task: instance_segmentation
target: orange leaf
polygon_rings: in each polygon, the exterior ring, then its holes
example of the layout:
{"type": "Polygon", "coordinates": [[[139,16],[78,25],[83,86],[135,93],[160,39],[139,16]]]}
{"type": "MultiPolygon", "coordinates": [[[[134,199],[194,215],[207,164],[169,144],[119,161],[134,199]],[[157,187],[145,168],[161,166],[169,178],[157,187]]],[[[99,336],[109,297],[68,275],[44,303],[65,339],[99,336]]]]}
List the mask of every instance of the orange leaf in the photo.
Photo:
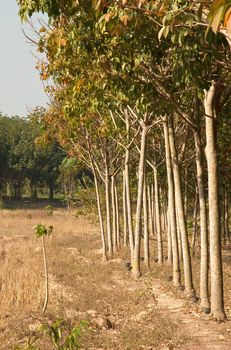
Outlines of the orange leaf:
{"type": "Polygon", "coordinates": [[[66,40],[63,38],[59,40],[59,45],[62,46],[66,46],[66,40]]]}
{"type": "Polygon", "coordinates": [[[212,19],[211,22],[211,26],[213,30],[216,33],[217,32],[220,25],[220,21],[221,22],[224,9],[224,7],[222,6],[220,7],[219,7],[212,19]]]}
{"type": "Polygon", "coordinates": [[[227,33],[230,34],[231,34],[231,15],[230,15],[226,23],[227,33]]]}
{"type": "Polygon", "coordinates": [[[125,15],[120,18],[120,19],[122,23],[126,26],[127,26],[127,24],[131,18],[127,15],[125,15]]]}
{"type": "Polygon", "coordinates": [[[227,26],[227,22],[228,22],[231,15],[231,5],[230,7],[226,12],[224,18],[224,26],[226,27],[227,26]]]}

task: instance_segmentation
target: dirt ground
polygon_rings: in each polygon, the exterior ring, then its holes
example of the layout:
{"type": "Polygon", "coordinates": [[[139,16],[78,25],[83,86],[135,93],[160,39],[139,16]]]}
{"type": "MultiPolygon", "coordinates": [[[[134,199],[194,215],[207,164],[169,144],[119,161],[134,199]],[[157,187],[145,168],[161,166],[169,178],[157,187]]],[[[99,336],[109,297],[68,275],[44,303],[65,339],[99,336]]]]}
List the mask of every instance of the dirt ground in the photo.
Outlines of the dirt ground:
{"type": "MultiPolygon", "coordinates": [[[[47,216],[46,210],[42,209],[6,210],[1,210],[0,246],[0,350],[19,349],[24,349],[29,335],[34,335],[39,325],[45,323],[51,323],[58,319],[63,319],[70,329],[82,320],[87,320],[89,325],[81,337],[81,349],[91,350],[148,350],[155,349],[170,350],[174,349],[197,350],[215,349],[226,350],[231,349],[231,322],[216,323],[200,313],[199,306],[186,300],[183,291],[176,291],[168,280],[171,273],[167,265],[161,268],[152,260],[150,272],[142,267],[143,276],[138,280],[134,280],[125,266],[129,258],[129,251],[123,247],[113,260],[103,263],[101,259],[101,246],[98,225],[83,218],[78,218],[62,209],[55,210],[53,216],[47,216]],[[44,280],[41,241],[34,236],[33,227],[39,223],[55,226],[53,236],[46,240],[49,271],[49,279],[50,291],[48,309],[43,317],[41,314],[44,298],[44,280]]],[[[228,320],[231,316],[231,250],[229,246],[224,252],[225,301],[228,320]]],[[[46,338],[40,338],[36,343],[40,350],[54,349],[46,338]]],[[[198,292],[198,261],[196,257],[193,262],[195,274],[195,285],[198,292]]]]}

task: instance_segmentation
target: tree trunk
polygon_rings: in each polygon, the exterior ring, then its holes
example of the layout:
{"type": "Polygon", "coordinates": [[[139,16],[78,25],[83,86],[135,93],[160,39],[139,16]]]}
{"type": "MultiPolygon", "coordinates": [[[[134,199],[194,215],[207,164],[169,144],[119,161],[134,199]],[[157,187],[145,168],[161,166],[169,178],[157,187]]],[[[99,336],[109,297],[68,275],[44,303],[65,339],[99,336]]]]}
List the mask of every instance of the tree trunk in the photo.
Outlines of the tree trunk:
{"type": "MultiPolygon", "coordinates": [[[[181,264],[183,260],[182,245],[182,240],[179,221],[179,216],[178,209],[176,209],[176,216],[177,232],[178,244],[179,258],[180,264],[181,264]]],[[[175,194],[175,202],[176,200],[176,192],[175,194]]]]}
{"type": "Polygon", "coordinates": [[[186,291],[188,297],[195,297],[195,291],[193,286],[192,273],[191,259],[190,254],[190,250],[188,238],[187,227],[185,219],[183,202],[181,186],[180,177],[180,173],[179,169],[177,153],[176,154],[175,138],[173,126],[173,119],[171,115],[169,118],[169,135],[170,149],[173,169],[173,173],[175,188],[175,194],[176,204],[179,222],[179,227],[181,235],[182,243],[183,262],[184,268],[185,291],[186,291]]]}
{"type": "Polygon", "coordinates": [[[153,235],[156,235],[157,230],[156,227],[156,217],[155,212],[156,214],[155,207],[155,188],[153,183],[151,186],[151,193],[152,209],[152,223],[153,231],[153,235]]]}
{"type": "Polygon", "coordinates": [[[225,192],[225,232],[226,242],[230,243],[230,239],[229,224],[229,202],[228,193],[226,189],[225,192]]]}
{"type": "Polygon", "coordinates": [[[126,190],[126,184],[125,171],[123,171],[123,233],[124,231],[123,238],[123,243],[126,248],[128,244],[128,222],[127,207],[126,190]]]}
{"type": "Polygon", "coordinates": [[[53,201],[54,197],[54,188],[53,184],[50,184],[49,187],[49,200],[53,201]]]}
{"type": "MultiPolygon", "coordinates": [[[[143,195],[143,212],[144,230],[144,262],[147,267],[150,268],[150,260],[149,243],[149,236],[148,217],[148,213],[147,194],[147,188],[146,181],[144,178],[143,195]]],[[[145,177],[146,179],[146,176],[145,177]]]]}
{"type": "Polygon", "coordinates": [[[218,183],[217,146],[217,138],[215,125],[217,116],[216,114],[215,107],[218,101],[219,86],[217,84],[213,83],[208,91],[205,91],[204,105],[206,118],[206,154],[208,170],[208,192],[209,214],[210,245],[210,256],[211,278],[211,315],[216,319],[221,320],[225,319],[223,288],[222,254],[221,251],[221,242],[219,208],[218,183]]]}
{"type": "Polygon", "coordinates": [[[141,229],[141,218],[142,208],[143,190],[145,166],[146,149],[147,127],[144,125],[142,125],[141,147],[140,152],[140,158],[139,167],[138,180],[137,201],[136,216],[135,237],[134,258],[133,260],[132,273],[135,278],[139,278],[141,276],[140,263],[140,251],[141,229]]]}
{"type": "Polygon", "coordinates": [[[125,171],[124,169],[125,178],[126,186],[125,184],[126,190],[127,210],[128,227],[129,237],[130,250],[131,260],[131,266],[133,263],[134,243],[133,223],[132,205],[131,201],[130,184],[129,164],[130,158],[130,150],[128,149],[126,149],[125,158],[125,171]]]}
{"type": "Polygon", "coordinates": [[[107,251],[106,243],[104,226],[103,221],[102,211],[100,198],[100,194],[98,180],[96,173],[96,171],[95,164],[94,164],[91,152],[90,145],[88,140],[87,138],[88,149],[89,159],[90,157],[91,168],[93,173],[95,188],[96,197],[98,214],[99,221],[100,225],[100,229],[102,245],[102,257],[103,261],[107,261],[107,254],[106,249],[107,251]]]}
{"type": "Polygon", "coordinates": [[[187,222],[187,216],[188,200],[188,166],[186,166],[185,171],[185,184],[184,199],[184,207],[185,219],[187,222]]]}
{"type": "Polygon", "coordinates": [[[116,252],[117,250],[117,237],[116,212],[115,192],[115,179],[113,175],[111,178],[111,194],[112,212],[112,234],[113,248],[113,252],[116,252]]]}
{"type": "Polygon", "coordinates": [[[47,261],[46,253],[45,242],[44,236],[42,236],[42,247],[43,255],[44,267],[45,285],[45,298],[43,307],[42,312],[44,314],[46,310],[48,304],[49,294],[48,276],[47,261]]]}
{"type": "Polygon", "coordinates": [[[107,162],[107,158],[106,156],[105,173],[105,187],[106,205],[106,212],[107,228],[107,232],[108,242],[107,240],[108,246],[108,254],[111,258],[113,254],[112,236],[111,227],[111,215],[110,196],[110,179],[108,166],[107,162]]]}
{"type": "Polygon", "coordinates": [[[115,202],[116,218],[116,234],[117,248],[120,247],[120,230],[119,209],[118,194],[116,180],[115,181],[114,185],[115,193],[115,202]]]}
{"type": "Polygon", "coordinates": [[[176,220],[175,200],[173,174],[171,160],[169,140],[167,121],[167,117],[164,117],[163,122],[164,134],[165,142],[166,164],[167,173],[168,187],[168,203],[170,227],[172,245],[173,263],[173,283],[176,287],[180,287],[181,282],[180,281],[180,270],[179,257],[177,237],[176,220]]]}
{"type": "Polygon", "coordinates": [[[172,265],[173,261],[172,246],[171,230],[170,213],[170,208],[168,208],[167,217],[167,231],[168,247],[168,264],[171,265],[172,265]]]}
{"type": "Polygon", "coordinates": [[[155,167],[153,168],[154,176],[154,182],[155,192],[154,190],[155,196],[155,212],[157,236],[158,248],[158,262],[159,264],[163,264],[163,245],[161,227],[160,208],[159,192],[158,177],[157,168],[155,167]]]}
{"type": "Polygon", "coordinates": [[[222,190],[220,194],[220,223],[221,237],[221,241],[225,246],[226,241],[225,232],[225,192],[222,190]]]}
{"type": "Polygon", "coordinates": [[[198,194],[197,185],[196,187],[194,203],[193,218],[193,222],[192,237],[191,246],[193,254],[195,254],[195,248],[197,237],[198,226],[197,223],[198,205],[198,194]]]}
{"type": "Polygon", "coordinates": [[[152,206],[151,193],[151,186],[149,186],[151,185],[147,186],[147,190],[148,204],[148,211],[149,227],[149,232],[152,234],[150,235],[154,235],[153,218],[152,206]]]}
{"type": "MultiPolygon", "coordinates": [[[[209,255],[208,238],[207,218],[206,199],[204,179],[203,157],[201,141],[201,137],[199,131],[194,129],[193,131],[194,137],[195,151],[196,169],[197,183],[199,199],[200,223],[201,250],[200,269],[200,305],[203,312],[208,313],[210,312],[210,306],[208,286],[209,255]]],[[[194,122],[199,126],[199,120],[198,122],[199,114],[199,101],[197,97],[195,98],[194,115],[194,122]]]]}

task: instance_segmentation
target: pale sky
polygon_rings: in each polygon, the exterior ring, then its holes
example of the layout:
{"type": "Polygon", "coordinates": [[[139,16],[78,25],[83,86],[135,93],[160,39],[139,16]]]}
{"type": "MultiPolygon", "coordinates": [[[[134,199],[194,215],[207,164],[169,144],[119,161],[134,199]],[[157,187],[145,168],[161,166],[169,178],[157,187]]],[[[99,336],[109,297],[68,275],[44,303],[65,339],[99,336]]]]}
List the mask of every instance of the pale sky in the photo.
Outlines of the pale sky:
{"type": "MultiPolygon", "coordinates": [[[[10,116],[14,115],[25,116],[28,114],[28,108],[31,109],[37,106],[45,106],[48,101],[48,98],[44,92],[42,84],[39,78],[38,72],[35,68],[36,60],[31,53],[34,49],[25,41],[27,41],[22,32],[22,25],[18,16],[18,10],[16,0],[0,0],[1,4],[0,19],[0,112],[1,112],[10,116]]],[[[30,30],[25,28],[27,33],[30,30]]]]}

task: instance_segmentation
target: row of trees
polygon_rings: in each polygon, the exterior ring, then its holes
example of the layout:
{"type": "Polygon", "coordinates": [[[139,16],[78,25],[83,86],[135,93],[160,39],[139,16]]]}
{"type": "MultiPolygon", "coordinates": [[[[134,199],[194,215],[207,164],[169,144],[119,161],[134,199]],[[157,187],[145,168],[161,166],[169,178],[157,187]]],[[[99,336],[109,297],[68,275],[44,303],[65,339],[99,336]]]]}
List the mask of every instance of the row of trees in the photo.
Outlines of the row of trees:
{"type": "Polygon", "coordinates": [[[0,114],[0,167],[1,173],[0,182],[1,198],[14,198],[19,199],[23,196],[30,196],[37,199],[38,192],[49,193],[49,199],[53,201],[55,189],[58,194],[63,194],[70,199],[76,195],[77,183],[85,188],[84,175],[87,176],[91,175],[87,170],[83,168],[82,164],[76,160],[66,155],[66,152],[62,151],[58,143],[51,140],[45,140],[42,137],[43,124],[40,117],[44,114],[44,109],[36,109],[28,118],[12,117],[5,116],[0,114]]]}
{"type": "Polygon", "coordinates": [[[37,37],[37,49],[46,57],[36,65],[44,82],[52,78],[53,85],[45,87],[52,101],[48,110],[43,117],[48,135],[55,135],[62,146],[92,169],[94,176],[104,259],[111,257],[121,244],[121,217],[123,212],[123,242],[130,245],[132,273],[136,278],[141,277],[140,256],[143,237],[145,265],[150,266],[149,236],[156,233],[158,244],[157,254],[159,265],[164,263],[164,240],[167,239],[168,263],[172,265],[173,284],[180,288],[183,276],[186,295],[195,300],[196,294],[194,287],[190,245],[193,249],[198,239],[201,254],[200,301],[203,311],[208,312],[215,318],[221,320],[225,319],[223,292],[221,245],[222,232],[224,241],[229,240],[228,216],[229,212],[230,150],[229,142],[230,136],[230,1],[210,1],[206,2],[190,1],[105,0],[63,1],[18,0],[21,18],[26,19],[34,13],[41,11],[49,15],[49,23],[42,22],[41,28],[35,33],[37,37]],[[102,193],[105,197],[106,209],[105,223],[102,214],[102,193]],[[193,234],[191,243],[188,229],[193,217],[193,234]],[[211,293],[209,296],[209,266],[211,278],[211,293]]]}

